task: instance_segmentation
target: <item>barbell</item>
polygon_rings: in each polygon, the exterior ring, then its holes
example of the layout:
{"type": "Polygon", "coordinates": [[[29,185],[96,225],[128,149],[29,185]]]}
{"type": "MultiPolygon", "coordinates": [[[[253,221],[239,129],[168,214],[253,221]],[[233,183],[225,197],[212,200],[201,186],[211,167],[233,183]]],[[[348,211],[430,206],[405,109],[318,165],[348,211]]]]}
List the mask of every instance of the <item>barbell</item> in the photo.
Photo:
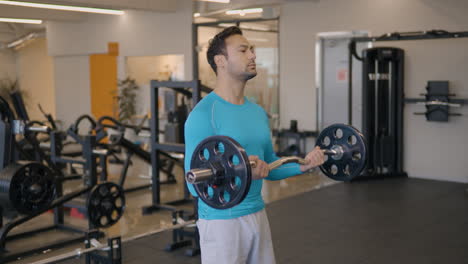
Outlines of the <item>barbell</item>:
{"type": "MultiPolygon", "coordinates": [[[[226,136],[212,136],[205,139],[198,144],[193,153],[189,170],[185,176],[187,182],[193,184],[195,190],[199,197],[208,205],[217,209],[228,209],[242,202],[248,193],[252,179],[252,169],[256,164],[250,161],[244,148],[235,140],[226,136]]],[[[367,154],[367,147],[363,135],[354,127],[343,124],[334,124],[324,129],[316,139],[316,143],[324,152],[326,160],[320,167],[321,171],[327,176],[338,181],[349,181],[361,174],[365,166],[367,154]]],[[[307,160],[297,157],[285,157],[268,164],[270,170],[274,170],[284,164],[291,163],[307,164],[307,160]]]]}

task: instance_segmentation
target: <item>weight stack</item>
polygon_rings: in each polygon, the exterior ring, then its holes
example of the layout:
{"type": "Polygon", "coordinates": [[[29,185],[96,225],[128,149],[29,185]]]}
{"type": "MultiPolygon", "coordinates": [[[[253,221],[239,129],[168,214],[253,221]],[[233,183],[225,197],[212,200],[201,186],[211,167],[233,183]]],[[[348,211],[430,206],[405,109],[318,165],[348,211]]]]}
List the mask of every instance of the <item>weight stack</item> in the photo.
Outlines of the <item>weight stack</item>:
{"type": "Polygon", "coordinates": [[[398,48],[386,47],[377,47],[363,50],[363,91],[362,95],[363,109],[363,132],[368,144],[368,155],[367,166],[363,173],[363,177],[383,177],[408,176],[403,170],[403,110],[404,88],[404,50],[398,48]]]}

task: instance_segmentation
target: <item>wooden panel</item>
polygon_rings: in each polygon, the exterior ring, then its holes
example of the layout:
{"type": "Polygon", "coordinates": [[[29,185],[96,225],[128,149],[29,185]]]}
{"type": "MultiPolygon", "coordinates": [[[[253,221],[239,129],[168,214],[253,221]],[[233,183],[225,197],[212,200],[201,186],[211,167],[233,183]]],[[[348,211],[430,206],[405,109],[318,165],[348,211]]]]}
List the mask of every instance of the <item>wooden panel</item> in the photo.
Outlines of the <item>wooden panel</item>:
{"type": "Polygon", "coordinates": [[[90,56],[90,67],[91,111],[93,115],[96,119],[104,115],[113,116],[113,98],[117,92],[117,60],[116,56],[104,54],[94,54],[90,56]]]}

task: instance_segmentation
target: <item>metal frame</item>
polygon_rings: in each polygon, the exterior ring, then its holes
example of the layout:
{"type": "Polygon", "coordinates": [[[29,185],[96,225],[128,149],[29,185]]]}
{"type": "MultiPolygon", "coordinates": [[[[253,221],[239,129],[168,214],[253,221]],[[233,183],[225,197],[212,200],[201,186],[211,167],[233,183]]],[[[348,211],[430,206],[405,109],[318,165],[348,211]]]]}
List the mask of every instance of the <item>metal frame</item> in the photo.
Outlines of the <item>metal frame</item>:
{"type": "Polygon", "coordinates": [[[194,201],[188,197],[190,197],[187,186],[184,184],[184,199],[168,202],[161,204],[160,193],[160,178],[159,173],[160,155],[162,151],[170,152],[185,153],[185,144],[167,143],[159,143],[159,111],[158,94],[159,88],[169,87],[173,89],[192,89],[192,105],[195,106],[201,98],[201,92],[202,88],[199,80],[189,81],[159,81],[153,80],[150,82],[151,96],[151,117],[150,121],[151,135],[151,153],[152,175],[152,204],[142,208],[143,214],[150,214],[156,211],[163,210],[168,210],[175,211],[176,209],[173,205],[188,203],[194,201]]]}
{"type": "MultiPolygon", "coordinates": [[[[351,47],[357,42],[393,41],[418,40],[447,39],[456,38],[468,38],[468,31],[456,32],[450,32],[442,30],[430,30],[428,31],[406,32],[397,32],[385,34],[380,36],[358,37],[353,38],[350,44],[349,57],[353,56],[360,59],[351,47]]],[[[393,176],[407,176],[405,172],[403,171],[402,148],[399,148],[401,153],[397,153],[398,159],[396,166],[396,174],[393,176]]],[[[392,118],[399,118],[403,119],[403,106],[404,102],[410,102],[413,100],[404,98],[404,90],[402,90],[400,95],[396,98],[401,106],[397,113],[398,116],[392,118]]],[[[401,120],[397,123],[401,125],[396,135],[397,145],[403,144],[403,120],[401,120]]],[[[352,76],[352,64],[350,64],[349,72],[352,76]]],[[[390,175],[377,172],[381,176],[388,176],[390,175]]],[[[365,111],[363,111],[363,124],[365,121],[365,111]]],[[[349,89],[352,90],[352,81],[349,84],[349,89]]],[[[399,79],[400,85],[403,85],[403,81],[399,79]]],[[[400,72],[400,76],[404,76],[404,72],[400,72]]],[[[364,175],[364,178],[368,178],[369,175],[364,175]]]]}
{"type": "Polygon", "coordinates": [[[386,41],[392,41],[415,40],[425,40],[436,39],[459,38],[464,38],[468,37],[468,31],[454,32],[450,32],[442,30],[431,30],[427,31],[405,32],[400,32],[388,33],[380,36],[358,37],[353,38],[353,41],[358,42],[365,42],[386,41]]]}
{"type": "MultiPolygon", "coordinates": [[[[2,260],[14,260],[20,257],[41,252],[47,249],[62,247],[62,246],[82,240],[86,237],[83,235],[87,232],[76,227],[65,225],[64,220],[63,204],[89,191],[93,187],[90,186],[67,195],[63,195],[62,184],[65,179],[63,174],[53,159],[48,157],[39,146],[39,143],[33,134],[26,133],[25,138],[33,147],[36,154],[41,161],[46,161],[49,166],[57,176],[56,192],[58,197],[48,208],[25,216],[19,217],[5,224],[0,226],[0,249],[4,251],[0,255],[2,260]],[[34,234],[39,234],[51,230],[61,230],[76,233],[78,233],[78,236],[54,242],[36,248],[20,251],[22,252],[10,253],[5,248],[7,240],[8,241],[19,239],[30,236],[34,234]],[[15,227],[22,224],[47,211],[53,208],[54,214],[54,223],[46,227],[39,228],[29,231],[8,236],[8,233],[15,227]]],[[[51,135],[51,144],[56,139],[57,135],[53,133],[51,135]]],[[[56,150],[58,147],[52,144],[52,151],[56,150]]],[[[89,228],[92,229],[94,228],[89,221],[89,228]]],[[[7,151],[3,147],[2,152],[7,151]]],[[[99,235],[101,233],[95,233],[99,235]]]]}
{"type": "MultiPolygon", "coordinates": [[[[14,228],[34,218],[35,217],[44,213],[51,209],[60,207],[67,202],[88,192],[93,188],[93,186],[89,186],[63,196],[53,201],[51,205],[47,208],[29,215],[17,218],[3,225],[0,230],[0,248],[4,252],[0,252],[0,256],[3,261],[9,261],[16,260],[17,258],[42,252],[45,250],[59,248],[69,244],[84,240],[87,232],[76,228],[55,223],[55,224],[47,227],[8,236],[8,233],[14,228]],[[71,238],[65,239],[40,246],[40,247],[19,252],[13,253],[9,253],[6,249],[6,242],[9,241],[31,236],[31,235],[45,232],[53,229],[57,229],[81,233],[81,235],[71,238]]],[[[94,231],[90,234],[96,238],[102,236],[102,232],[94,231]]],[[[89,226],[93,226],[90,222],[89,226]]]]}
{"type": "MultiPolygon", "coordinates": [[[[123,187],[127,176],[128,169],[131,163],[131,158],[134,154],[146,162],[151,165],[151,153],[142,149],[141,147],[127,140],[122,134],[122,138],[118,141],[118,145],[126,149],[126,153],[127,157],[125,159],[121,173],[119,181],[119,185],[123,187]]],[[[161,171],[165,172],[168,176],[168,180],[160,183],[161,184],[172,184],[176,183],[175,177],[170,170],[166,169],[161,165],[161,171]]],[[[125,189],[125,192],[130,192],[148,188],[153,185],[149,182],[148,184],[144,184],[137,186],[125,189]]],[[[175,163],[180,161],[167,154],[166,152],[160,151],[161,155],[175,163]]]]}
{"type": "Polygon", "coordinates": [[[368,148],[369,158],[367,162],[367,168],[363,176],[367,177],[408,176],[403,170],[403,102],[404,80],[404,51],[399,48],[376,47],[371,49],[365,50],[363,57],[363,69],[362,73],[363,83],[363,132],[368,144],[368,148]]]}
{"type": "MultiPolygon", "coordinates": [[[[57,263],[60,261],[79,257],[85,254],[88,254],[95,251],[100,251],[104,250],[105,251],[109,250],[109,244],[100,244],[94,245],[91,247],[82,249],[82,248],[78,249],[65,253],[45,259],[31,263],[32,264],[40,264],[57,263]]],[[[122,239],[118,242],[124,243],[136,240],[167,231],[183,228],[183,227],[195,225],[195,220],[191,220],[183,223],[167,227],[149,231],[143,234],[133,236],[125,239],[122,239]]],[[[115,249],[117,247],[112,247],[115,249]]]]}

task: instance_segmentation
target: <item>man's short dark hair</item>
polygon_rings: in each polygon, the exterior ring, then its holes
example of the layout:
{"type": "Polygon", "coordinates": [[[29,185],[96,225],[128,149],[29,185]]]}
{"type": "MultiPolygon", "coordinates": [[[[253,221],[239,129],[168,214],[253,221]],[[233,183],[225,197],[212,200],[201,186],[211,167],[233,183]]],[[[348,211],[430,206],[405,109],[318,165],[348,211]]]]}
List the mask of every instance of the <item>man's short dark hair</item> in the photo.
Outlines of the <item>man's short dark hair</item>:
{"type": "Polygon", "coordinates": [[[240,28],[236,26],[232,26],[225,29],[216,35],[209,41],[209,45],[207,53],[207,58],[208,62],[216,74],[217,74],[217,67],[215,62],[214,59],[215,56],[221,54],[227,57],[227,52],[226,48],[225,39],[233,35],[242,35],[242,32],[240,28]]]}

